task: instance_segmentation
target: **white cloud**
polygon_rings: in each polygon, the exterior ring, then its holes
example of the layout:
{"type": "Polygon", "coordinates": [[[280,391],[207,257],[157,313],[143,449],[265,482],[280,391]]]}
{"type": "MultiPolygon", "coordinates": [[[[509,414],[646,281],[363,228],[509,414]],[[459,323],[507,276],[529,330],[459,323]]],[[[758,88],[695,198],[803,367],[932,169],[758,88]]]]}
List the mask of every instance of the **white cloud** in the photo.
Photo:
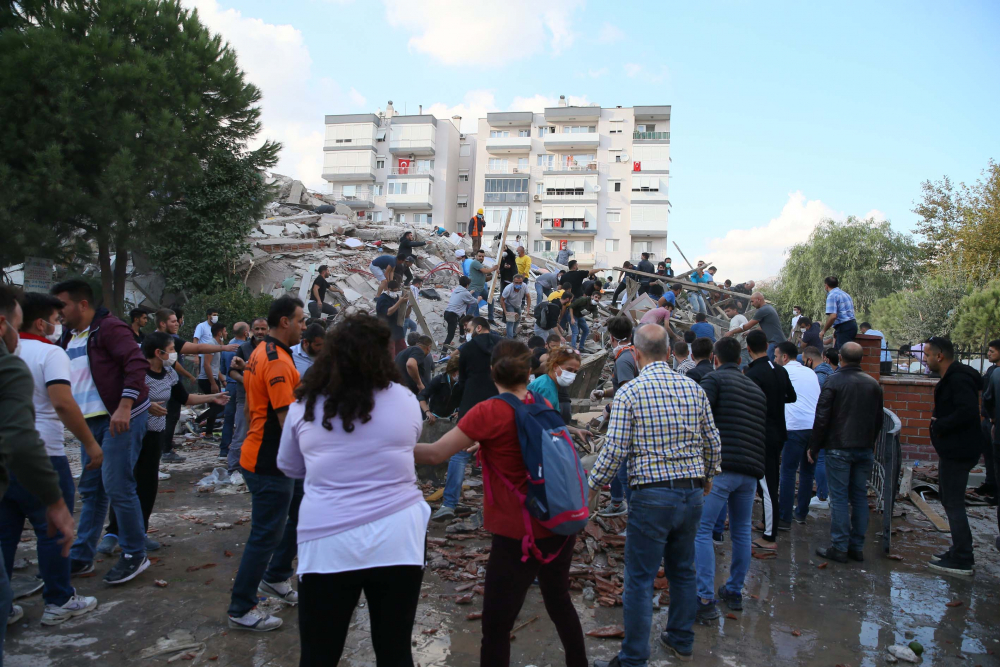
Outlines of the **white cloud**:
{"type": "Polygon", "coordinates": [[[221,34],[236,51],[239,64],[247,79],[261,89],[262,129],[255,146],[268,139],[281,142],[283,147],[275,171],[302,180],[309,188],[320,189],[324,183],[321,178],[323,135],[323,118],[326,113],[362,111],[366,102],[363,95],[353,89],[345,93],[335,81],[326,78],[314,79],[311,72],[312,59],[302,33],[293,26],[270,24],[259,19],[245,16],[238,10],[221,8],[216,0],[183,0],[186,7],[197,8],[200,20],[214,32],[221,34]]]}
{"type": "Polygon", "coordinates": [[[460,131],[468,133],[477,133],[479,119],[485,117],[488,112],[497,110],[493,93],[489,90],[475,90],[466,93],[461,104],[450,106],[444,103],[436,103],[424,109],[424,113],[433,115],[440,119],[450,119],[457,114],[462,117],[460,131]]]}
{"type": "Polygon", "coordinates": [[[666,65],[660,65],[658,69],[654,71],[649,70],[640,64],[634,63],[625,63],[623,67],[627,76],[631,78],[635,78],[641,75],[643,80],[648,83],[661,83],[667,78],[668,72],[666,65]]]}
{"type": "MultiPolygon", "coordinates": [[[[788,195],[788,200],[777,217],[763,225],[731,230],[724,236],[709,239],[706,243],[706,250],[701,256],[719,265],[721,277],[732,279],[734,284],[750,279],[759,281],[778,274],[786,258],[786,252],[789,247],[807,240],[815,227],[823,220],[829,218],[839,221],[846,219],[846,213],[835,210],[819,200],[808,200],[800,190],[788,195]]],[[[882,214],[876,210],[865,215],[882,214]]]]}
{"type": "Polygon", "coordinates": [[[597,39],[598,43],[605,44],[612,44],[624,39],[625,35],[621,29],[611,23],[605,22],[600,29],[597,39]]]}
{"type": "Polygon", "coordinates": [[[599,78],[604,76],[609,73],[609,67],[603,67],[596,69],[588,69],[588,76],[591,78],[599,78]]]}
{"type": "Polygon", "coordinates": [[[545,45],[549,45],[552,54],[557,55],[572,46],[575,36],[572,27],[574,15],[583,5],[583,0],[549,0],[545,9],[540,9],[537,2],[530,0],[508,0],[500,5],[487,2],[469,2],[465,0],[385,0],[386,18],[390,25],[412,33],[407,45],[411,50],[426,54],[448,65],[485,65],[501,59],[506,61],[528,57],[544,50],[545,45]]]}
{"type": "Polygon", "coordinates": [[[633,78],[639,75],[642,71],[642,66],[638,64],[634,63],[627,63],[623,66],[627,76],[633,78]]]}

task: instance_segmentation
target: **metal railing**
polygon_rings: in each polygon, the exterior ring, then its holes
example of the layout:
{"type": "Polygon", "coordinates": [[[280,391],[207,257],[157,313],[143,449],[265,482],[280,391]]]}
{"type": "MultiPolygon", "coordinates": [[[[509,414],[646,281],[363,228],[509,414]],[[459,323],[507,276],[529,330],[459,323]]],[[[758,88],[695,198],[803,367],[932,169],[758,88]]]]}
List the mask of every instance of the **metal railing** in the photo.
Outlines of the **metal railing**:
{"type": "Polygon", "coordinates": [[[529,166],[521,166],[504,164],[504,165],[491,166],[487,165],[486,172],[488,174],[517,174],[530,175],[532,168],[529,166]]]}
{"type": "Polygon", "coordinates": [[[563,171],[598,172],[601,164],[594,160],[593,162],[557,162],[551,165],[543,165],[540,169],[544,172],[563,171]]]}
{"type": "Polygon", "coordinates": [[[433,173],[433,168],[429,167],[419,167],[415,165],[411,165],[410,167],[394,167],[389,170],[389,175],[427,175],[433,173]]]}
{"type": "Polygon", "coordinates": [[[548,233],[573,232],[583,232],[596,233],[596,224],[593,224],[588,221],[562,221],[559,226],[555,226],[551,220],[543,220],[542,231],[548,233]]]}
{"type": "MultiPolygon", "coordinates": [[[[923,348],[919,344],[912,346],[902,346],[898,349],[882,350],[880,354],[881,368],[881,375],[894,375],[912,377],[939,378],[939,374],[931,372],[924,357],[923,348]],[[888,356],[888,361],[884,360],[888,356]]],[[[955,357],[957,361],[970,366],[980,373],[984,373],[991,363],[987,357],[988,351],[988,341],[984,341],[982,347],[973,346],[955,349],[955,357]]]]}
{"type": "Polygon", "coordinates": [[[647,132],[633,131],[633,140],[661,140],[669,142],[670,138],[670,132],[647,132]]]}
{"type": "Polygon", "coordinates": [[[487,192],[483,194],[485,203],[527,203],[529,200],[529,193],[496,192],[487,192]]]}
{"type": "Polygon", "coordinates": [[[884,553],[889,553],[891,546],[891,525],[894,503],[898,492],[902,461],[900,434],[903,422],[891,411],[884,408],[883,425],[876,442],[872,472],[868,480],[868,487],[875,493],[875,510],[882,513],[882,541],[884,553]]]}

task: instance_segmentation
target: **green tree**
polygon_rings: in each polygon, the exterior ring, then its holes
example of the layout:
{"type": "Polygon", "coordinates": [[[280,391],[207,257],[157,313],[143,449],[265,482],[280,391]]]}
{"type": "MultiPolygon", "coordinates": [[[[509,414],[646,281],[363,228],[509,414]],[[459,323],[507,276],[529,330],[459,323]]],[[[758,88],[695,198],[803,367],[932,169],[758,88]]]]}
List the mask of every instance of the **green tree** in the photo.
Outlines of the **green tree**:
{"type": "Polygon", "coordinates": [[[923,257],[931,271],[940,271],[960,267],[977,286],[981,286],[1000,273],[1000,164],[990,160],[980,179],[970,186],[962,183],[955,187],[947,176],[938,182],[925,181],[922,185],[922,198],[913,210],[921,217],[914,231],[924,238],[920,245],[923,257]]]}
{"type": "MultiPolygon", "coordinates": [[[[6,3],[0,9],[0,202],[0,229],[11,230],[29,246],[32,239],[71,238],[79,233],[96,245],[105,304],[121,313],[128,256],[188,193],[196,193],[210,155],[227,147],[242,147],[259,132],[259,90],[245,80],[234,51],[200,22],[196,12],[183,9],[177,0],[28,0],[6,3]]],[[[258,151],[272,155],[278,148],[267,142],[258,151]]]]}
{"type": "Polygon", "coordinates": [[[871,308],[871,322],[887,336],[889,341],[895,345],[923,342],[932,336],[950,336],[956,327],[958,305],[973,289],[960,272],[955,271],[947,275],[933,275],[925,277],[918,289],[897,292],[876,301],[871,308]]]}
{"type": "Polygon", "coordinates": [[[805,314],[813,318],[824,317],[826,295],[823,279],[831,275],[838,277],[841,288],[852,296],[858,318],[864,317],[878,299],[914,285],[919,275],[919,249],[910,236],[893,231],[888,221],[860,220],[852,216],[840,223],[828,219],[818,225],[807,242],[793,246],[789,251],[789,257],[780,273],[779,281],[772,294],[779,305],[786,311],[793,305],[802,305],[805,314]]]}
{"type": "Polygon", "coordinates": [[[995,280],[981,289],[975,291],[968,295],[959,303],[955,317],[956,322],[953,333],[953,339],[961,345],[978,346],[995,339],[1000,338],[1000,280],[995,280]]]}
{"type": "Polygon", "coordinates": [[[262,151],[248,152],[236,147],[223,147],[210,155],[202,172],[202,179],[190,189],[179,203],[167,209],[147,249],[154,268],[165,278],[167,290],[210,293],[231,285],[237,260],[249,249],[248,235],[264,213],[271,189],[264,181],[261,170],[274,165],[275,155],[262,151]]]}
{"type": "Polygon", "coordinates": [[[234,323],[242,321],[252,325],[252,320],[258,317],[266,317],[273,298],[270,294],[252,295],[241,283],[232,287],[220,289],[211,293],[200,293],[184,304],[185,324],[180,334],[188,338],[192,336],[195,328],[203,320],[207,308],[211,307],[219,309],[220,321],[226,324],[231,335],[234,323]]]}

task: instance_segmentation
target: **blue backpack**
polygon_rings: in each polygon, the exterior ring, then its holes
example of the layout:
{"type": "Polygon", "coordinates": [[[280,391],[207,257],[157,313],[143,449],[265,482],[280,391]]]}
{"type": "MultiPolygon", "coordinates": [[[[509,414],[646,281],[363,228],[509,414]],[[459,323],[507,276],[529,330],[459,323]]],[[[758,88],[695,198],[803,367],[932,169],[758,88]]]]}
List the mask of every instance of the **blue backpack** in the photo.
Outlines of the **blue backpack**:
{"type": "MultiPolygon", "coordinates": [[[[536,546],[532,526],[532,517],[553,533],[567,536],[576,534],[586,526],[589,516],[587,501],[588,488],[584,471],[569,433],[559,412],[549,407],[540,395],[530,391],[535,402],[527,405],[509,392],[489,400],[502,400],[514,409],[523,461],[528,472],[528,487],[526,495],[500,473],[495,476],[521,501],[526,534],[522,542],[522,561],[527,561],[530,555],[545,563],[551,562],[562,550],[545,557],[536,546]]],[[[487,500],[492,503],[487,462],[480,456],[485,473],[484,484],[487,500]]]]}

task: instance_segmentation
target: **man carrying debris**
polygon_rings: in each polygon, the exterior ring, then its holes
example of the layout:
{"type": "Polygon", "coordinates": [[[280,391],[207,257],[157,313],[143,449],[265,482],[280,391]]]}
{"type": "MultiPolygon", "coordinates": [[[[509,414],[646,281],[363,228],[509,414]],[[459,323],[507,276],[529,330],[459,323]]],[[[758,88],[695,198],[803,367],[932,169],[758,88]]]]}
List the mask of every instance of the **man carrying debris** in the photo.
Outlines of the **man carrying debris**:
{"type": "MultiPolygon", "coordinates": [[[[413,248],[427,245],[425,241],[415,241],[413,231],[407,231],[400,238],[396,257],[398,262],[410,258],[413,254],[413,248]]],[[[405,276],[404,286],[408,286],[412,280],[412,274],[408,265],[404,265],[401,270],[405,276]]]]}
{"type": "MultiPolygon", "coordinates": [[[[496,272],[500,269],[500,265],[496,264],[491,268],[487,269],[484,265],[485,259],[485,252],[481,249],[476,252],[475,260],[471,262],[469,269],[469,276],[471,281],[470,290],[473,295],[480,296],[484,299],[489,298],[489,294],[486,288],[485,283],[486,277],[496,272]]],[[[492,300],[488,303],[488,319],[490,324],[495,324],[494,315],[494,308],[492,300]]],[[[468,314],[478,316],[478,305],[473,313],[471,306],[468,314]]]]}
{"type": "Polygon", "coordinates": [[[530,312],[531,304],[530,296],[525,285],[525,279],[522,274],[518,273],[513,276],[513,281],[502,291],[500,299],[501,309],[506,315],[506,328],[507,338],[515,338],[516,326],[520,320],[522,312],[526,309],[530,312]]]}
{"type": "Polygon", "coordinates": [[[786,341],[781,322],[777,312],[772,305],[766,303],[763,295],[759,292],[755,292],[751,297],[751,302],[756,309],[752,318],[745,324],[739,327],[731,329],[723,334],[723,336],[734,336],[745,332],[759,325],[766,335],[769,343],[767,353],[770,360],[774,361],[775,350],[779,344],[786,341]]]}
{"type": "Polygon", "coordinates": [[[376,302],[376,315],[388,325],[391,331],[392,350],[389,351],[394,356],[405,349],[405,330],[403,325],[399,323],[400,319],[397,312],[401,308],[406,308],[408,303],[408,296],[400,292],[400,285],[398,281],[392,280],[387,283],[387,291],[382,292],[376,302]]]}
{"type": "Polygon", "coordinates": [[[561,269],[560,271],[553,271],[542,274],[535,279],[535,286],[537,303],[541,303],[556,289],[561,285],[564,273],[561,269]]]}
{"type": "Polygon", "coordinates": [[[389,281],[393,280],[395,270],[397,265],[397,261],[396,257],[389,253],[386,248],[386,252],[374,259],[369,265],[368,270],[379,282],[379,286],[375,297],[378,298],[387,287],[389,281]]]}
{"type": "Polygon", "coordinates": [[[313,283],[310,290],[310,299],[308,303],[308,309],[311,317],[317,319],[324,315],[336,315],[337,311],[333,305],[325,303],[324,299],[328,290],[343,294],[343,291],[338,287],[327,281],[327,279],[330,275],[330,268],[326,265],[322,265],[318,267],[318,274],[313,283]]]}
{"type": "Polygon", "coordinates": [[[468,233],[472,241],[472,249],[474,254],[480,250],[482,243],[482,239],[485,227],[484,211],[483,208],[479,208],[476,215],[471,218],[468,225],[468,233]]]}
{"type": "Polygon", "coordinates": [[[594,464],[589,479],[591,513],[596,509],[604,485],[610,482],[627,455],[628,481],[633,490],[625,550],[624,637],[620,653],[610,661],[595,660],[594,667],[616,667],[620,664],[646,664],[650,656],[649,638],[652,622],[653,583],[662,561],[669,581],[670,601],[666,631],[660,635],[661,643],[683,661],[692,657],[697,596],[694,541],[701,520],[703,503],[721,461],[719,436],[705,392],[694,382],[671,371],[668,364],[667,332],[660,326],[646,324],[635,331],[635,355],[640,374],[617,393],[613,403],[606,442],[594,464]]]}
{"type": "Polygon", "coordinates": [[[451,345],[461,317],[467,314],[469,310],[475,308],[477,312],[481,298],[472,294],[469,290],[471,279],[462,275],[459,279],[459,285],[453,289],[444,313],[443,317],[447,325],[447,335],[443,345],[451,345]]]}

